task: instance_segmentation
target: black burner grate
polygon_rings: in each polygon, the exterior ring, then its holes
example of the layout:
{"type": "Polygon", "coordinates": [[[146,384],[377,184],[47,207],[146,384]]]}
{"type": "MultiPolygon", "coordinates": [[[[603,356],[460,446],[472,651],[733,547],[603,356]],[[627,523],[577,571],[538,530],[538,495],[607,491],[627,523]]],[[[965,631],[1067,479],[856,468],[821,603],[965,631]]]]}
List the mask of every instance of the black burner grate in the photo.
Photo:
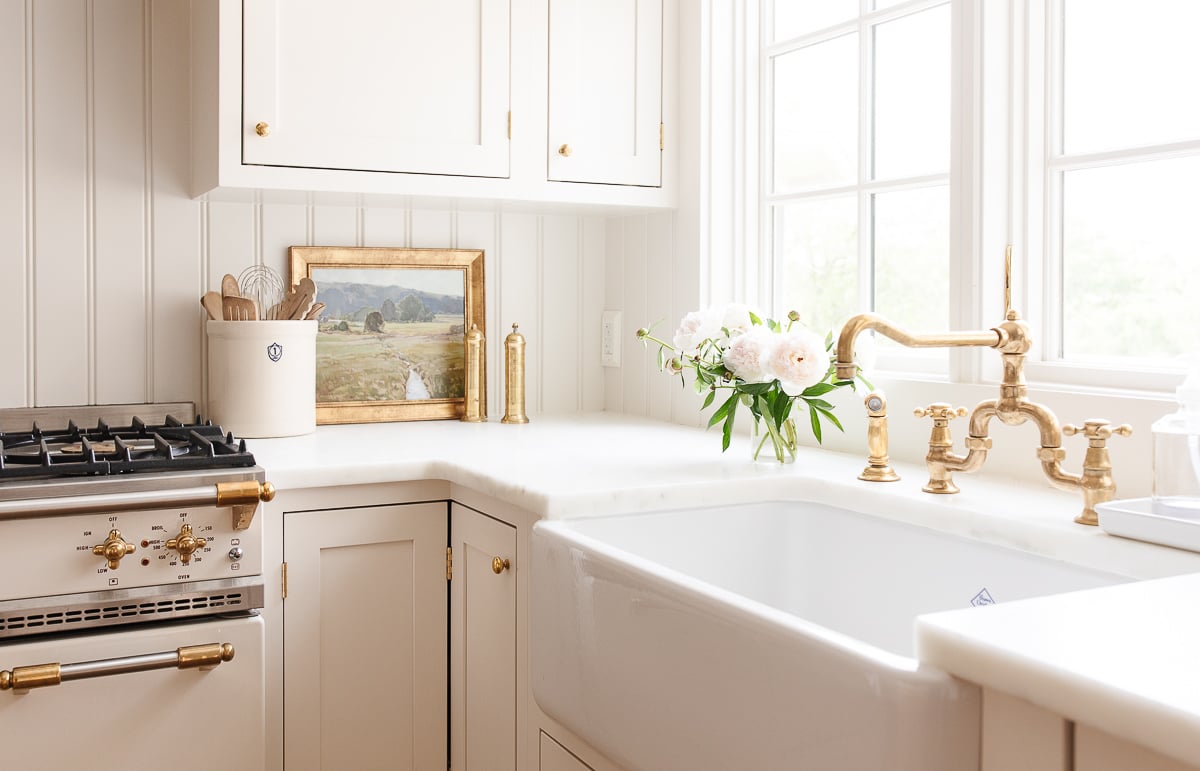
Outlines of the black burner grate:
{"type": "Polygon", "coordinates": [[[100,420],[94,428],[81,428],[72,420],[64,430],[46,431],[35,422],[31,431],[0,433],[0,480],[114,475],[164,471],[202,470],[253,466],[256,462],[243,441],[223,432],[221,427],[197,417],[195,423],[185,423],[168,414],[163,425],[148,425],[135,416],[128,426],[113,427],[100,420]]]}

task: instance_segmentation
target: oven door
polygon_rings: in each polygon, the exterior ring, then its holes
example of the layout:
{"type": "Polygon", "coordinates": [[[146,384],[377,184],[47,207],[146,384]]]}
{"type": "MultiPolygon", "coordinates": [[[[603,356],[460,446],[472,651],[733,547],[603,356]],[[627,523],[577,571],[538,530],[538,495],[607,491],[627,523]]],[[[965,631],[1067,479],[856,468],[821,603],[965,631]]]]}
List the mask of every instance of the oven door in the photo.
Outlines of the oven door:
{"type": "Polygon", "coordinates": [[[92,771],[124,771],[162,767],[183,770],[261,771],[265,761],[265,685],[263,620],[255,613],[238,617],[219,617],[197,621],[151,624],[122,630],[0,643],[0,670],[52,663],[98,662],[93,666],[73,669],[94,672],[88,679],[65,680],[50,686],[0,691],[0,743],[3,769],[88,769],[92,771]],[[154,659],[148,655],[212,643],[233,645],[233,658],[210,667],[157,669],[105,675],[119,667],[136,668],[154,659]]]}

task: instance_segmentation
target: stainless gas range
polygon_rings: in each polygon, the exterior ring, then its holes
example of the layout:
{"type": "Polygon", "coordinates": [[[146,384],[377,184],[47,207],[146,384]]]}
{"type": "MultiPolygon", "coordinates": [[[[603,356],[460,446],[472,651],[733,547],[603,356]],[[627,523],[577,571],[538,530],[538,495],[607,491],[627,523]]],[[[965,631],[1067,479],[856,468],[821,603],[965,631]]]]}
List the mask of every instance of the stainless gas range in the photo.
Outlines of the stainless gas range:
{"type": "Polygon", "coordinates": [[[0,665],[0,744],[6,767],[29,769],[131,769],[156,767],[166,761],[102,749],[120,746],[121,737],[172,739],[172,768],[261,769],[263,765],[265,684],[263,623],[262,530],[258,507],[274,493],[244,443],[187,413],[160,416],[147,404],[150,417],[109,420],[125,411],[96,409],[87,423],[47,416],[14,430],[14,411],[0,411],[0,665]],[[197,738],[179,743],[190,732],[197,738]]]}

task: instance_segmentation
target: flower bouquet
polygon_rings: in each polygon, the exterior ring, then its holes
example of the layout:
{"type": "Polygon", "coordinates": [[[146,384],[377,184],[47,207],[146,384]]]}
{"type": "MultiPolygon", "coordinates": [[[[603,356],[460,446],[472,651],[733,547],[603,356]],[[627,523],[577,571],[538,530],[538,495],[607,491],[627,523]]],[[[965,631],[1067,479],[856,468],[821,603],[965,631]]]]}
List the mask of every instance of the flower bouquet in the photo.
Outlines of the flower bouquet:
{"type": "Polygon", "coordinates": [[[698,394],[706,394],[701,410],[710,407],[721,393],[723,399],[708,421],[709,428],[722,422],[722,452],[729,448],[738,405],[747,406],[753,417],[752,457],[757,460],[769,441],[776,461],[783,463],[794,461],[798,442],[793,409],[799,401],[807,408],[810,427],[818,443],[822,441],[822,420],[844,430],[833,411],[835,406],[821,397],[841,387],[855,388],[855,380],[836,380],[832,332],[823,338],[799,323],[799,315],[792,310],[785,323],[761,317],[741,304],[689,312],[681,321],[671,343],[653,336],[649,328],[638,329],[637,336],[644,344],[657,343],[659,370],[677,374],[686,386],[686,370],[694,372],[693,386],[698,394]]]}

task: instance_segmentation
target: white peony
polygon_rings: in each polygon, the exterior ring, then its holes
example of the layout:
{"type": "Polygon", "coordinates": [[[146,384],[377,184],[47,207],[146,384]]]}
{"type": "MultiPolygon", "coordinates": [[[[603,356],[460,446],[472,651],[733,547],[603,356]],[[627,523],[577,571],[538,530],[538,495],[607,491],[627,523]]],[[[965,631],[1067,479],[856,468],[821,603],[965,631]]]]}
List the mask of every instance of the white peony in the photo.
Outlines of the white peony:
{"type": "MultiPolygon", "coordinates": [[[[728,330],[731,339],[751,329],[753,325],[750,316],[751,311],[746,305],[738,303],[729,303],[721,309],[721,326],[728,330]]],[[[757,314],[761,319],[761,314],[757,314]]]]}
{"type": "Polygon", "coordinates": [[[723,364],[738,377],[749,383],[760,383],[775,380],[768,365],[768,357],[779,336],[763,326],[754,326],[744,333],[733,337],[723,357],[723,364]]]}
{"type": "Polygon", "coordinates": [[[673,339],[673,344],[685,357],[695,356],[704,340],[720,337],[723,318],[723,310],[710,308],[691,312],[685,315],[681,321],[673,339]]]}
{"type": "Polygon", "coordinates": [[[822,338],[807,329],[799,329],[778,335],[777,339],[768,356],[767,362],[770,376],[779,380],[783,391],[790,396],[798,396],[807,388],[821,381],[829,368],[829,361],[822,338]]]}

